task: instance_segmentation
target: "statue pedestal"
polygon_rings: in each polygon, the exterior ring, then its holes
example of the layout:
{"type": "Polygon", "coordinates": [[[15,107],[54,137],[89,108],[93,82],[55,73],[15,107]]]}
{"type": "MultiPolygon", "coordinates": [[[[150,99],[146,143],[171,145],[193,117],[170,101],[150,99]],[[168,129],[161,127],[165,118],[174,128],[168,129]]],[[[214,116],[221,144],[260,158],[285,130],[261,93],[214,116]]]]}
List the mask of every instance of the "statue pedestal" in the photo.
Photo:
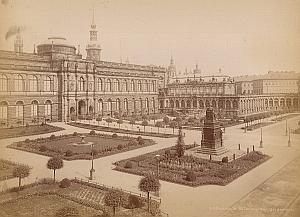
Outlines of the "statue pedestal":
{"type": "Polygon", "coordinates": [[[222,132],[221,127],[216,121],[215,115],[212,108],[208,108],[206,112],[206,115],[203,128],[201,144],[201,148],[196,151],[199,153],[211,155],[221,155],[229,151],[223,146],[222,132]]]}

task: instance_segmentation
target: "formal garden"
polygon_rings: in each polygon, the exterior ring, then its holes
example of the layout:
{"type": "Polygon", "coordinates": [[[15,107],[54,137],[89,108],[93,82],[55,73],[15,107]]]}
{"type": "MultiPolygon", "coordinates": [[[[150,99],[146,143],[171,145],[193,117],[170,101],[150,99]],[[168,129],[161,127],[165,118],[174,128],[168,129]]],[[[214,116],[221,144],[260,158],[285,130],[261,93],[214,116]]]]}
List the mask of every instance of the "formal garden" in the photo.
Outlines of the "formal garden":
{"type": "Polygon", "coordinates": [[[60,131],[65,129],[59,127],[53,126],[47,124],[33,125],[28,125],[28,124],[25,126],[21,126],[15,127],[11,126],[10,128],[0,128],[0,139],[10,138],[26,136],[42,134],[55,132],[60,131]]]}
{"type": "Polygon", "coordinates": [[[72,134],[61,135],[59,136],[51,135],[50,137],[42,138],[38,138],[33,140],[27,139],[25,141],[15,142],[7,147],[25,151],[26,151],[43,155],[50,156],[59,156],[66,160],[91,159],[92,154],[94,158],[98,158],[110,155],[135,149],[155,144],[154,141],[150,139],[145,139],[140,136],[135,138],[136,137],[119,136],[115,133],[111,135],[97,133],[93,130],[88,133],[84,133],[80,134],[76,132],[72,134]]]}
{"type": "Polygon", "coordinates": [[[140,217],[161,216],[160,207],[160,199],[152,196],[146,196],[153,192],[159,190],[160,185],[157,179],[147,176],[141,179],[139,186],[140,190],[146,193],[146,195],[129,192],[123,190],[102,185],[92,182],[85,181],[77,179],[70,180],[65,178],[59,182],[55,182],[51,179],[43,179],[31,184],[26,185],[19,188],[12,188],[0,194],[0,216],[14,217],[15,216],[34,217],[32,216],[41,217],[47,216],[62,217],[107,217],[111,216],[122,217],[140,217]]]}
{"type": "MultiPolygon", "coordinates": [[[[114,121],[109,119],[108,117],[108,122],[107,126],[96,125],[84,123],[76,122],[69,122],[68,124],[72,126],[87,129],[91,129],[99,131],[108,132],[118,133],[134,135],[148,136],[165,138],[169,138],[176,137],[175,132],[174,133],[174,134],[163,133],[158,130],[157,132],[151,132],[145,131],[145,128],[140,130],[140,131],[133,130],[129,128],[121,128],[121,126],[120,119],[115,121],[119,126],[119,128],[113,128],[108,126],[114,121]]],[[[148,126],[148,122],[143,121],[142,126],[144,127],[148,126]]],[[[131,126],[132,125],[137,123],[130,122],[131,126]]]]}
{"type": "Polygon", "coordinates": [[[247,152],[245,155],[229,162],[228,157],[223,157],[221,161],[216,161],[199,158],[192,156],[188,156],[184,154],[185,150],[195,147],[196,144],[188,145],[184,144],[182,133],[180,131],[176,145],[172,147],[160,150],[135,157],[115,162],[115,170],[139,175],[144,175],[150,172],[159,177],[159,179],[175,183],[191,186],[196,186],[212,184],[217,185],[226,185],[235,179],[244,174],[269,159],[270,157],[258,151],[247,152]]]}

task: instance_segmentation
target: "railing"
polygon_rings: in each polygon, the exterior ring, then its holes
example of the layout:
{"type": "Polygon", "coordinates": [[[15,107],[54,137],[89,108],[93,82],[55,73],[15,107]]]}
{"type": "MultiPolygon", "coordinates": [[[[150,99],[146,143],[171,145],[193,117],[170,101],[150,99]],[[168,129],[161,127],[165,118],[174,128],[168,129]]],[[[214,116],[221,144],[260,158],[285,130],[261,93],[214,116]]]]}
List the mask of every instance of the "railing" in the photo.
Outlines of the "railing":
{"type": "MultiPolygon", "coordinates": [[[[119,190],[128,194],[133,195],[140,197],[146,198],[147,200],[147,196],[140,193],[138,193],[130,191],[120,188],[118,188],[101,184],[97,182],[86,179],[88,180],[86,180],[79,178],[75,177],[74,180],[82,184],[88,185],[90,184],[98,186],[103,188],[119,190]]],[[[161,198],[154,196],[150,196],[150,200],[153,200],[157,202],[161,203],[161,198]]]]}

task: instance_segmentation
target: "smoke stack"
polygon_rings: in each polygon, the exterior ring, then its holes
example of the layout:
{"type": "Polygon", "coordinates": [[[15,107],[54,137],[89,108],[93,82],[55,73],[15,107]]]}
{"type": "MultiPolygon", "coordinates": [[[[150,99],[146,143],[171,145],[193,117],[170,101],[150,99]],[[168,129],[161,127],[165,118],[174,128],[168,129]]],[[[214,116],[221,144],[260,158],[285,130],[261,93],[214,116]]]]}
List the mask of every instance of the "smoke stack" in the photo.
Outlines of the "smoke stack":
{"type": "Polygon", "coordinates": [[[19,27],[16,35],[16,38],[14,42],[14,51],[17,53],[22,53],[23,51],[23,40],[21,36],[20,29],[19,27]]]}

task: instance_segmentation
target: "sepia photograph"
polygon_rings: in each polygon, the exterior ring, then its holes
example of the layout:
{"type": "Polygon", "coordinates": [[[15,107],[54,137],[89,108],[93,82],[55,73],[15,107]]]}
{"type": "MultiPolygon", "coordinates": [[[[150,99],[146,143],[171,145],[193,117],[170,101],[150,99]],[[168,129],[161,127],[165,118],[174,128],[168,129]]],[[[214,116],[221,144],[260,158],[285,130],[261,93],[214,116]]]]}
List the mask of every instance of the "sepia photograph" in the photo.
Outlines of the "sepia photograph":
{"type": "Polygon", "coordinates": [[[300,0],[85,0],[0,0],[0,217],[255,217],[300,217],[300,0]]]}

